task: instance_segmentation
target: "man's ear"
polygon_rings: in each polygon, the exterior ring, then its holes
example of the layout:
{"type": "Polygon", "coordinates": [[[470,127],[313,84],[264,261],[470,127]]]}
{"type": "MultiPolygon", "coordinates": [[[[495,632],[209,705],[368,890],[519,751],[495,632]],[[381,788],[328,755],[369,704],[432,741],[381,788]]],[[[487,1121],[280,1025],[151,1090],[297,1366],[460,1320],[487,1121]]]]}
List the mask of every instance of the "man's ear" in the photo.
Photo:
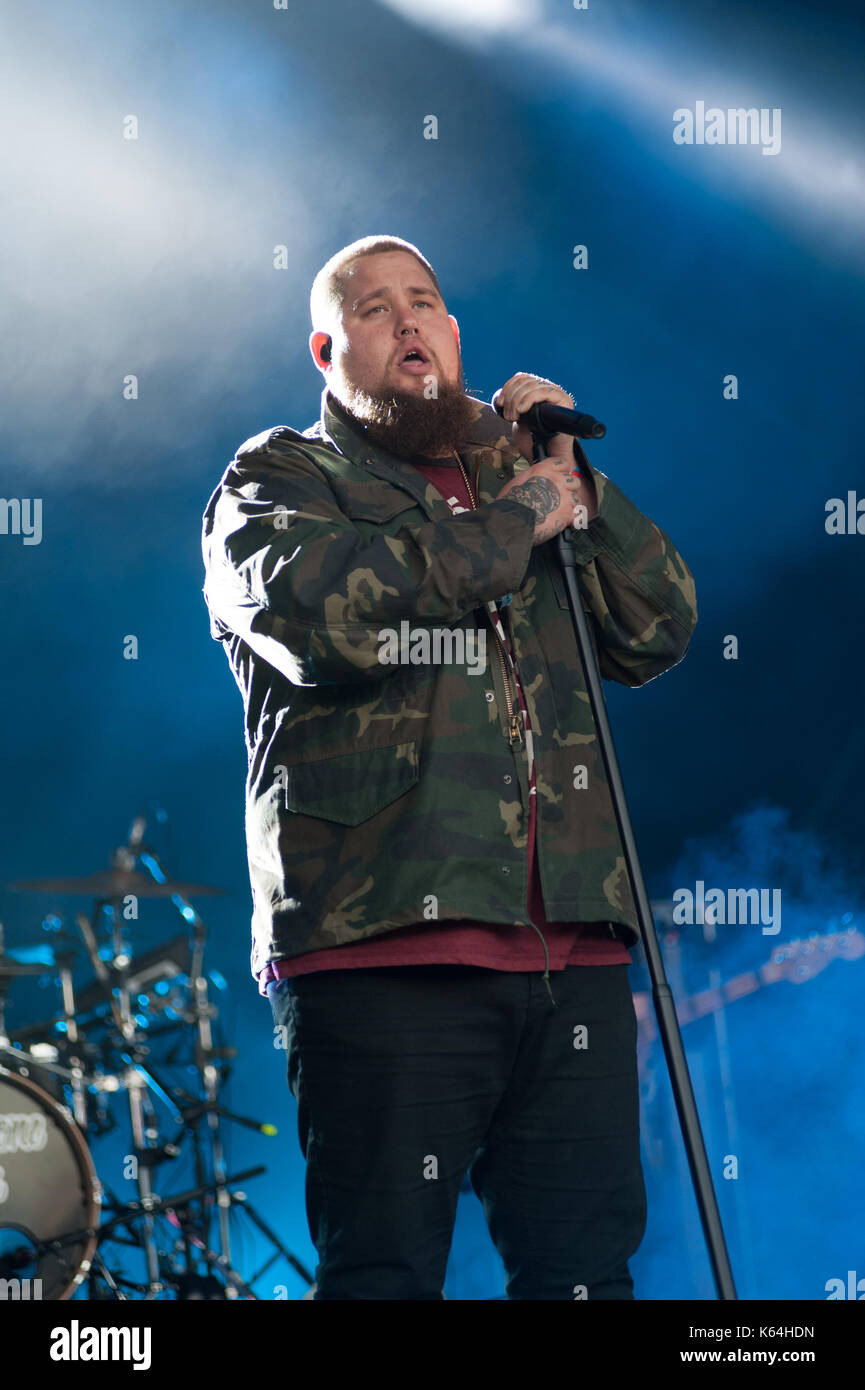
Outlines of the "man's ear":
{"type": "Polygon", "coordinates": [[[457,342],[458,348],[460,345],[460,335],[458,323],[455,317],[449,313],[448,317],[457,342]]]}
{"type": "Polygon", "coordinates": [[[330,359],[328,355],[331,345],[331,337],[323,331],[314,331],[310,334],[309,347],[316,366],[325,376],[331,368],[330,359]]]}

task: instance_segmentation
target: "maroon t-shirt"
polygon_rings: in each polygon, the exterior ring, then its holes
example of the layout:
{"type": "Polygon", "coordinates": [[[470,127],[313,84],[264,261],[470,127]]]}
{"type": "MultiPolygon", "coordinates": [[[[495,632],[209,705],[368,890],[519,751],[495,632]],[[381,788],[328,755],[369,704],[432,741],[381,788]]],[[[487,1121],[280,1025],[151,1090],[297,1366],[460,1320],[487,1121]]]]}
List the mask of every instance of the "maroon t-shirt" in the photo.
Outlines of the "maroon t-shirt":
{"type": "MultiPolygon", "coordinates": [[[[268,981],[326,970],[430,964],[464,964],[511,972],[545,970],[544,944],[532,926],[437,920],[404,926],[377,937],[269,963],[258,975],[259,992],[265,996],[268,981]]],[[[536,853],[536,791],[533,771],[529,798],[527,911],[532,923],[541,931],[548,950],[550,972],[572,965],[608,965],[629,964],[632,956],[622,942],[616,938],[608,922],[574,923],[549,923],[546,919],[536,853]]],[[[450,504],[465,510],[474,509],[459,466],[417,456],[410,461],[433,484],[450,504]]],[[[531,728],[521,685],[517,679],[517,688],[526,729],[531,728]]]]}

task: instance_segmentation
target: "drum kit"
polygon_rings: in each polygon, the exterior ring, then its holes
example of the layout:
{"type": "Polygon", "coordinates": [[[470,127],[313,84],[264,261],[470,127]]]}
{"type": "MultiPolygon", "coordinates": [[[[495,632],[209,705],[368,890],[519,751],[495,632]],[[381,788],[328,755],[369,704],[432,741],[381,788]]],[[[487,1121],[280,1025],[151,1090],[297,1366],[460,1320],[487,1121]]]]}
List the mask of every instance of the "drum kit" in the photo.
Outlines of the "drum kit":
{"type": "Polygon", "coordinates": [[[266,1172],[262,1165],[231,1175],[226,1170],[223,1124],[238,1123],[270,1137],[276,1129],[219,1104],[237,1050],[216,1043],[218,1011],[209,986],[222,977],[205,969],[206,926],[190,899],[222,895],[221,888],[170,879],[156,853],[144,844],[147,816],[135,818],[126,845],[114,851],[110,870],[82,877],[34,880],[7,885],[17,892],[91,899],[92,912],[74,911],[70,923],[52,912],[41,921],[41,939],[18,948],[5,948],[0,924],[0,1297],[47,1299],[256,1299],[253,1285],[281,1254],[309,1286],[313,1278],[254,1209],[238,1184],[266,1172]],[[138,917],[138,899],[169,899],[187,929],[153,948],[136,952],[130,934],[138,917]],[[242,1210],[274,1248],[263,1266],[244,1280],[233,1264],[229,1215],[242,1210]],[[36,979],[53,993],[52,1016],[21,1026],[10,1007],[20,982],[36,979]],[[121,1152],[124,1179],[132,1183],[133,1200],[121,1201],[106,1181],[99,1154],[108,1133],[121,1152]],[[192,1158],[196,1183],[186,1191],[166,1195],[164,1175],[177,1158],[192,1158]],[[194,1079],[177,1085],[175,1071],[194,1079]]]}

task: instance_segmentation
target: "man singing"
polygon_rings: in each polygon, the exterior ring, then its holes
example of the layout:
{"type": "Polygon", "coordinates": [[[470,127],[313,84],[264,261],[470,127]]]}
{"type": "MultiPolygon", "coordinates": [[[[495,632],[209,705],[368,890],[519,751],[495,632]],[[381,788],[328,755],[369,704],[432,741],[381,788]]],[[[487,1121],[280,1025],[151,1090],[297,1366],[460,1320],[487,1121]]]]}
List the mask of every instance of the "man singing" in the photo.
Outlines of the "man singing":
{"type": "Polygon", "coordinates": [[[634,1299],[628,1262],[645,1234],[646,1206],[640,1155],[635,1015],[627,972],[637,921],[554,538],[571,525],[580,587],[602,676],[634,688],[682,660],[698,616],[691,573],[669,538],[594,466],[579,468],[571,437],[553,436],[544,459],[532,465],[532,437],[517,421],[536,401],[574,407],[566,390],[520,371],[497,392],[504,417],[465,393],[458,329],[432,267],[416,247],[396,237],[366,237],[333,255],[312,283],[310,352],[324,379],[320,420],[302,432],[280,425],[245,442],[226,471],[204,516],[205,595],[214,638],[223,643],[244,702],[247,751],[246,830],[253,903],[251,967],[284,1042],[306,1168],[306,1210],[317,1255],[315,1299],[441,1300],[461,1182],[467,1171],[504,1267],[508,1299],[634,1299]]]}

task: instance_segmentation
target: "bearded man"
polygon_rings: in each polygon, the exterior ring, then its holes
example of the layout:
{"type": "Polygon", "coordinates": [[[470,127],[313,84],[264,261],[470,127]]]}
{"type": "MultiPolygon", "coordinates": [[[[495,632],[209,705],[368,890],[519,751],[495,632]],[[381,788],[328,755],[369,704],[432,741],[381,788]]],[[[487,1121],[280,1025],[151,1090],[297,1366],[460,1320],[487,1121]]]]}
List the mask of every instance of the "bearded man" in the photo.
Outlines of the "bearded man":
{"type": "Polygon", "coordinates": [[[306,1168],[306,1211],[318,1258],[315,1299],[441,1300],[460,1188],[466,1175],[481,1201],[511,1300],[633,1299],[629,1261],[645,1234],[646,1206],[640,1155],[635,1013],[627,973],[638,922],[557,555],[549,541],[571,526],[580,587],[602,677],[638,688],[682,660],[698,617],[691,573],[670,540],[599,469],[578,465],[572,438],[556,434],[533,465],[531,435],[518,420],[536,402],[574,407],[572,395],[543,377],[518,371],[495,393],[502,415],[465,391],[458,326],[431,265],[411,242],[381,235],[351,243],[322,266],[312,286],[310,351],[324,380],[319,421],[304,430],[270,428],[242,445],[209,501],[204,519],[205,594],[213,637],[223,643],[244,703],[247,751],[246,832],[253,903],[251,968],[284,1042],[306,1168]]]}

